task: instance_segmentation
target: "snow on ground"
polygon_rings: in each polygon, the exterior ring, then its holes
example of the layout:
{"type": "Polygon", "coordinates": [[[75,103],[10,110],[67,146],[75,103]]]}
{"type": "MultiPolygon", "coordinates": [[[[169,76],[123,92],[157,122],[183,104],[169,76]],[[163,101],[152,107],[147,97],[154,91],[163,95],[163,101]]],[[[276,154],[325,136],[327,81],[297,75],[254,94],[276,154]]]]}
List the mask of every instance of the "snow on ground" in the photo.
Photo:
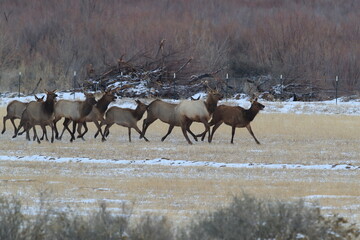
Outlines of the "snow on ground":
{"type": "MultiPolygon", "coordinates": [[[[286,113],[297,114],[329,114],[360,115],[360,99],[346,101],[345,98],[339,98],[336,103],[336,100],[313,102],[295,102],[290,100],[284,101],[278,101],[272,102],[259,99],[259,102],[263,103],[265,106],[263,113],[281,113],[288,114],[286,113]]],[[[250,106],[249,97],[242,94],[240,99],[228,98],[219,102],[219,104],[232,105],[238,105],[245,108],[249,108],[250,106]]],[[[34,100],[34,96],[30,95],[31,96],[11,97],[0,97],[0,107],[4,107],[13,100],[17,100],[25,102],[32,101],[34,100]]],[[[128,98],[120,98],[109,106],[117,106],[125,108],[135,108],[136,106],[134,99],[128,98]]],[[[58,99],[81,100],[85,100],[84,94],[78,92],[74,94],[70,92],[58,92],[58,99]]],[[[203,99],[207,98],[205,93],[199,93],[192,96],[195,98],[199,97],[203,99]]],[[[164,99],[164,101],[177,103],[181,100],[164,99]]],[[[150,103],[153,99],[141,99],[145,103],[150,103]]],[[[43,92],[42,94],[37,94],[38,98],[44,96],[43,92]]]]}
{"type": "Polygon", "coordinates": [[[239,168],[257,168],[280,169],[288,169],[311,170],[351,170],[360,169],[360,166],[357,166],[349,164],[323,164],[319,165],[287,164],[274,164],[252,163],[226,163],[206,161],[172,160],[161,158],[142,160],[119,160],[99,159],[81,158],[83,157],[63,158],[37,155],[29,156],[24,156],[20,157],[16,156],[0,156],[0,161],[16,161],[20,160],[26,162],[48,162],[50,161],[58,163],[74,162],[81,163],[113,164],[130,165],[151,165],[174,166],[203,167],[201,166],[207,167],[220,168],[218,167],[239,168]]]}

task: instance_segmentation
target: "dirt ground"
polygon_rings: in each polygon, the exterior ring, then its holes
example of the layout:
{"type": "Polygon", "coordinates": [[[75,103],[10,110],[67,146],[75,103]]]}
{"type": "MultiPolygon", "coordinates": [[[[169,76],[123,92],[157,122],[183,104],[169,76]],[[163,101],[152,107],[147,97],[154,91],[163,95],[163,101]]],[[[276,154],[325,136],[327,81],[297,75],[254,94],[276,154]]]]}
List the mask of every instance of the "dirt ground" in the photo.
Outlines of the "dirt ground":
{"type": "MultiPolygon", "coordinates": [[[[360,222],[360,168],[356,168],[360,163],[360,116],[331,115],[259,114],[252,124],[253,131],[262,145],[257,145],[246,129],[237,129],[234,144],[230,144],[230,126],[221,126],[215,134],[213,143],[197,142],[188,146],[179,128],[175,128],[173,132],[164,142],[159,141],[166,132],[167,125],[158,121],[149,127],[147,133],[150,143],[138,138],[137,132],[132,131],[132,143],[128,142],[127,129],[115,126],[110,129],[110,135],[105,143],[93,138],[95,130],[92,124],[84,142],[80,139],[70,144],[68,135],[52,144],[44,141],[40,144],[26,141],[23,135],[12,140],[13,128],[8,121],[6,134],[0,135],[0,192],[5,196],[14,195],[22,199],[30,213],[39,201],[39,193],[46,191],[50,202],[60,208],[72,207],[86,211],[98,206],[99,201],[105,201],[110,209],[117,213],[124,202],[133,206],[135,215],[141,215],[148,212],[167,216],[172,220],[182,222],[199,211],[207,211],[227,203],[235,196],[245,192],[259,197],[289,201],[303,199],[307,202],[319,204],[324,214],[341,214],[353,222],[360,222]],[[150,160],[161,159],[211,162],[257,164],[284,164],[284,168],[242,168],[176,165],[114,164],[117,160],[150,160]],[[35,155],[48,156],[56,158],[74,158],[74,161],[59,162],[51,161],[21,160],[35,155]],[[318,165],[334,165],[345,164],[353,167],[342,170],[317,168],[318,165]],[[285,167],[292,164],[299,164],[314,167],[307,169],[292,169],[285,167]],[[75,161],[79,157],[98,159],[100,163],[75,161]],[[19,156],[18,160],[6,160],[5,156],[19,156]]],[[[192,128],[194,132],[202,132],[203,128],[200,124],[194,124],[192,128]]],[[[5,115],[5,108],[1,108],[0,116],[5,115]]],[[[137,124],[141,126],[142,120],[137,124]]]]}

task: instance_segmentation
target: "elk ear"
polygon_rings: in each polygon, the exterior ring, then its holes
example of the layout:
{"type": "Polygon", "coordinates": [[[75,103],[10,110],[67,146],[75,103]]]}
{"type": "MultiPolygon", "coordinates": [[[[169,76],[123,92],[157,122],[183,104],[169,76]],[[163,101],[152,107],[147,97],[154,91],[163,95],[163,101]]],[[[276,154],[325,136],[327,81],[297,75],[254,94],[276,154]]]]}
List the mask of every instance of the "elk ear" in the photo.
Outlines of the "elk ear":
{"type": "Polygon", "coordinates": [[[42,96],[41,99],[43,100],[45,96],[42,96]]]}
{"type": "Polygon", "coordinates": [[[49,93],[46,89],[42,90],[47,94],[49,93]]]}
{"type": "Polygon", "coordinates": [[[38,100],[40,99],[35,95],[34,96],[36,100],[38,100]]]}
{"type": "Polygon", "coordinates": [[[250,100],[251,104],[252,103],[258,100],[258,97],[254,94],[253,94],[250,100]]]}
{"type": "Polygon", "coordinates": [[[140,102],[142,101],[136,100],[134,101],[138,104],[142,103],[140,102]]]}

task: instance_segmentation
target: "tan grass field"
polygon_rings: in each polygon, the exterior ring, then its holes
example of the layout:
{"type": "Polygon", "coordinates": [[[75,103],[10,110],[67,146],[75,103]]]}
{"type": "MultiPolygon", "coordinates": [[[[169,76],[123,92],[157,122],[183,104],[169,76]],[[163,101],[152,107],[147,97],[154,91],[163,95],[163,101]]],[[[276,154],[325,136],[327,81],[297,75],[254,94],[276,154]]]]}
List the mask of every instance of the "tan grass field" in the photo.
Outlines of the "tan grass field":
{"type": "MultiPolygon", "coordinates": [[[[337,213],[345,216],[353,222],[360,222],[360,168],[337,170],[314,169],[262,168],[201,167],[124,164],[113,164],[114,160],[141,160],[163,158],[163,159],[228,163],[326,165],[347,164],[353,166],[360,166],[360,116],[333,115],[259,114],[252,124],[253,131],[262,144],[257,145],[246,129],[237,129],[234,144],[230,144],[231,127],[222,125],[215,134],[213,143],[195,142],[192,146],[188,145],[179,128],[175,128],[172,134],[163,143],[159,140],[167,131],[167,125],[159,121],[150,126],[146,134],[150,142],[139,139],[136,132],[132,130],[132,143],[128,142],[127,129],[113,126],[110,130],[110,135],[106,143],[93,138],[95,130],[92,124],[85,141],[80,140],[70,143],[68,135],[52,144],[44,141],[40,144],[26,141],[23,135],[12,140],[13,128],[8,120],[7,130],[0,138],[0,156],[27,156],[40,155],[56,157],[87,157],[93,159],[108,159],[109,164],[103,163],[85,163],[76,161],[61,163],[53,161],[43,162],[18,160],[14,161],[0,160],[0,190],[3,195],[14,195],[22,199],[30,209],[38,199],[39,192],[46,190],[49,194],[49,200],[59,207],[74,207],[85,210],[92,209],[98,205],[98,201],[105,201],[111,209],[116,212],[124,201],[133,205],[135,215],[147,212],[168,216],[171,220],[183,222],[198,211],[206,211],[227,203],[235,196],[245,192],[259,197],[289,201],[303,199],[307,202],[317,203],[322,207],[324,214],[337,213]]],[[[202,132],[203,126],[195,123],[192,127],[193,132],[202,132]]],[[[5,108],[1,108],[0,116],[5,116],[5,108]]],[[[142,120],[137,125],[141,126],[142,120]]]]}

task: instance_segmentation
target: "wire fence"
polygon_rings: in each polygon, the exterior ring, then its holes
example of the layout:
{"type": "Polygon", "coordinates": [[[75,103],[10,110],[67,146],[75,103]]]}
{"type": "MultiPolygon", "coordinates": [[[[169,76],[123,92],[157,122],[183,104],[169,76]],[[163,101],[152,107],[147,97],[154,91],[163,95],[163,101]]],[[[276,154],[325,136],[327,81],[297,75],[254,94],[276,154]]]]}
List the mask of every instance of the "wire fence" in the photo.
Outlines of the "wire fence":
{"type": "MultiPolygon", "coordinates": [[[[307,101],[318,100],[319,96],[326,96],[337,100],[339,96],[350,95],[354,95],[358,93],[358,89],[349,90],[345,83],[350,81],[335,76],[333,79],[324,78],[320,79],[315,78],[311,79],[288,79],[283,75],[281,75],[277,78],[270,77],[268,76],[256,78],[249,78],[238,76],[232,76],[229,74],[225,74],[224,78],[207,78],[203,79],[213,83],[213,85],[222,91],[226,98],[230,98],[237,94],[243,93],[248,94],[252,91],[260,93],[269,92],[273,94],[278,98],[286,98],[293,93],[293,95],[306,96],[307,101]],[[255,89],[250,89],[245,85],[249,85],[255,89]]],[[[179,78],[174,72],[171,77],[164,77],[162,80],[169,83],[162,86],[168,90],[168,97],[177,98],[187,97],[186,95],[193,93],[192,86],[187,86],[183,83],[189,83],[189,78],[183,76],[179,78]]],[[[76,71],[71,81],[75,99],[75,90],[83,87],[82,81],[78,79],[76,71]]],[[[24,81],[26,81],[26,77],[20,71],[16,85],[19,97],[22,94],[21,89],[24,81]]],[[[34,87],[34,89],[28,90],[26,94],[32,94],[39,90],[40,92],[39,86],[42,81],[41,77],[40,79],[34,87]]],[[[205,90],[205,87],[202,89],[198,87],[193,90],[196,91],[200,91],[205,90]]],[[[151,91],[149,81],[147,84],[149,93],[151,91]]],[[[98,90],[99,85],[96,85],[96,90],[98,90]]]]}

